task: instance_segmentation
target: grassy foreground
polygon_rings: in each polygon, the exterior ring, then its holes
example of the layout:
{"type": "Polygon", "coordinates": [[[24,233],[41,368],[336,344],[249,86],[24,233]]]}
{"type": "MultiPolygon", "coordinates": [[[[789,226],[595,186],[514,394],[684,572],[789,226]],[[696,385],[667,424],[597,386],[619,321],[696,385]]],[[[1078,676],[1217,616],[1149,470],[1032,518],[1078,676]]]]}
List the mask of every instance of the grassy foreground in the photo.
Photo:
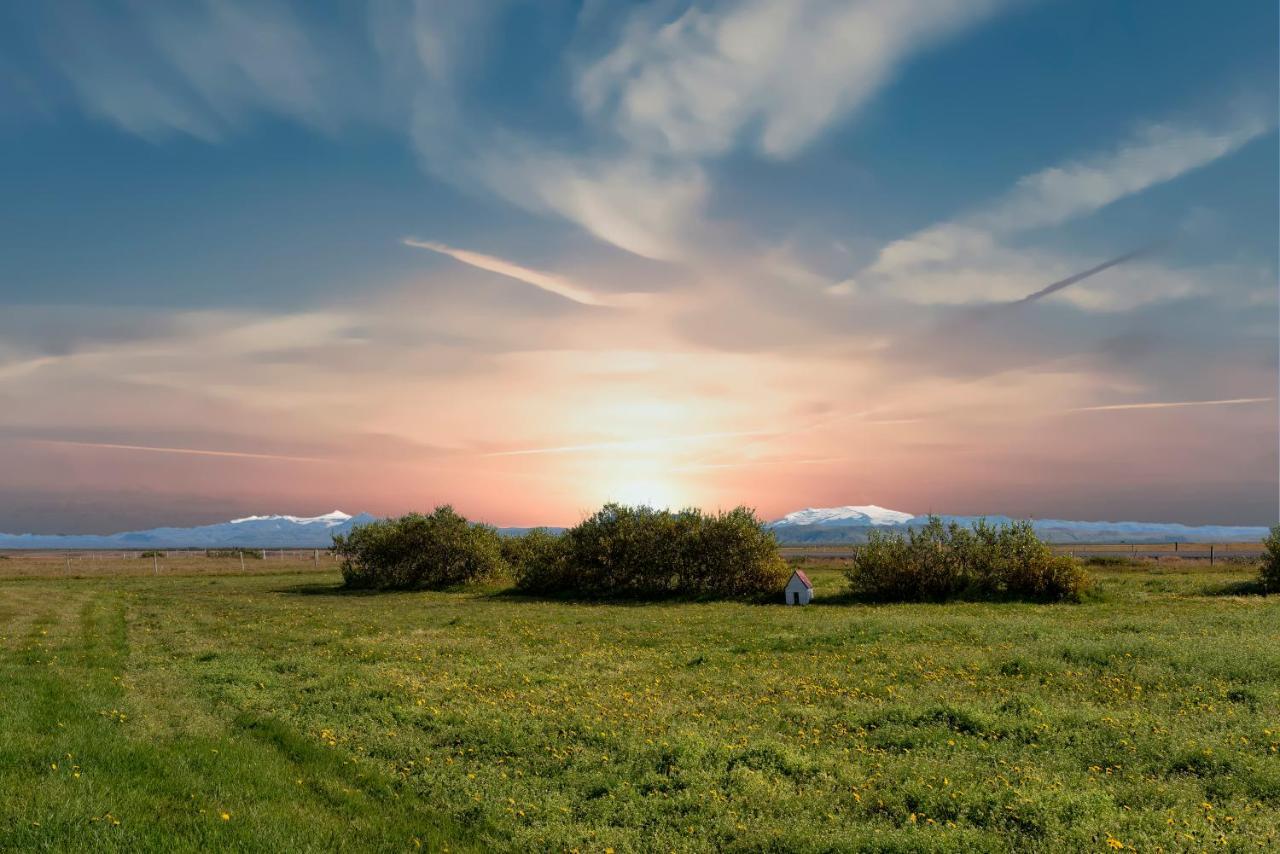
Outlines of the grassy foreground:
{"type": "Polygon", "coordinates": [[[354,595],[338,592],[336,573],[0,580],[0,850],[662,850],[797,851],[900,850],[1262,850],[1280,847],[1280,598],[1233,593],[1248,574],[1154,567],[1100,574],[1099,593],[1081,605],[966,604],[869,606],[837,602],[843,581],[835,570],[812,571],[820,597],[812,608],[692,603],[617,605],[519,599],[499,591],[354,595]]]}

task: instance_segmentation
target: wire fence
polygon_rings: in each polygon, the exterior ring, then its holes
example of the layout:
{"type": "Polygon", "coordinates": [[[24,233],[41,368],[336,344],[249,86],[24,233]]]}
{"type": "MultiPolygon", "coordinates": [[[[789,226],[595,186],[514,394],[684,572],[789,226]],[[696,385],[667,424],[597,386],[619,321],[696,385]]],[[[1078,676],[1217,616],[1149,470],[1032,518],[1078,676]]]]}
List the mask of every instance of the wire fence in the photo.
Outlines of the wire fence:
{"type": "Polygon", "coordinates": [[[0,577],[115,577],[171,574],[265,574],[306,571],[335,571],[339,560],[327,549],[230,549],[211,549],[62,550],[11,550],[0,552],[0,577]]]}

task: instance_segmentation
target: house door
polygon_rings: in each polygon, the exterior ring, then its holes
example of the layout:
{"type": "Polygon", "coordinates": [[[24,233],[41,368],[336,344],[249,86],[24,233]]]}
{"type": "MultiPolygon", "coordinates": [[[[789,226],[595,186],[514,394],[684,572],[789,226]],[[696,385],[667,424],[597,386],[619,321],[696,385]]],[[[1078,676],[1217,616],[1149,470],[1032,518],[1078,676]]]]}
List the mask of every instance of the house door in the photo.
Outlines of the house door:
{"type": "Polygon", "coordinates": [[[800,604],[800,593],[797,591],[793,591],[792,594],[793,599],[792,604],[796,605],[800,604]]]}

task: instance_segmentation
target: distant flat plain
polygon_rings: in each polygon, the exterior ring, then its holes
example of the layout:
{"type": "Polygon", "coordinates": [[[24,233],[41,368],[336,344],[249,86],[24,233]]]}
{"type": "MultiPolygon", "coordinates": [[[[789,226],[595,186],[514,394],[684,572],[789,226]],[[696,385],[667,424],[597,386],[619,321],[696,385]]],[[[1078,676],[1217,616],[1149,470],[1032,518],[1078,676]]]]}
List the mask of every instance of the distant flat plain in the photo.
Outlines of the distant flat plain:
{"type": "MultiPolygon", "coordinates": [[[[328,549],[246,549],[243,562],[239,556],[209,556],[205,550],[159,550],[156,556],[141,557],[149,552],[136,550],[0,550],[0,577],[39,576],[61,577],[138,576],[166,573],[175,575],[298,572],[312,570],[333,571],[338,565],[328,549]]],[[[1159,543],[1155,544],[1079,543],[1053,545],[1055,551],[1080,557],[1110,557],[1129,558],[1141,565],[1148,563],[1179,564],[1191,567],[1207,564],[1211,554],[1216,562],[1252,561],[1264,553],[1262,543],[1231,542],[1227,543],[1159,543]]],[[[848,544],[814,545],[783,545],[780,550],[787,559],[830,559],[844,561],[854,553],[856,547],[848,544]]]]}
{"type": "Polygon", "coordinates": [[[1177,560],[1095,570],[1096,590],[1080,605],[984,603],[873,605],[848,600],[839,560],[805,561],[818,595],[810,608],[718,602],[594,603],[516,597],[502,586],[446,592],[347,594],[327,554],[288,552],[259,561],[193,556],[12,555],[0,562],[0,850],[466,850],[989,851],[1276,849],[1280,839],[1280,597],[1255,594],[1252,565],[1177,560]]]}

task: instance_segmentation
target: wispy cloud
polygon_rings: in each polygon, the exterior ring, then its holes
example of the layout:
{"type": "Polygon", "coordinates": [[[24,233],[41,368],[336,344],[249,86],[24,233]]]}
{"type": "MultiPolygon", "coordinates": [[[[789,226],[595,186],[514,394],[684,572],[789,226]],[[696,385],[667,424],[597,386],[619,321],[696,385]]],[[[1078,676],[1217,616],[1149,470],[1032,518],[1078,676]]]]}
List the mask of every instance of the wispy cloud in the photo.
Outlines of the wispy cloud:
{"type": "Polygon", "coordinates": [[[993,0],[864,0],[852,3],[829,0],[754,1],[710,7],[693,6],[672,22],[648,9],[637,13],[617,45],[583,72],[577,86],[586,111],[611,123],[620,136],[645,149],[691,158],[723,154],[747,134],[764,155],[781,158],[791,157],[835,121],[862,106],[889,81],[898,67],[911,55],[987,17],[1002,4],[993,0]]]}
{"type": "Polygon", "coordinates": [[[1276,398],[1266,397],[1257,398],[1240,398],[1230,399],[1135,403],[1103,405],[1076,408],[1066,411],[1071,412],[1089,412],[1160,409],[1174,408],[1252,404],[1274,402],[1276,398]]]}
{"type": "Polygon", "coordinates": [[[874,262],[836,293],[852,293],[865,286],[917,303],[960,303],[980,301],[1015,301],[1039,279],[1060,271],[1064,279],[1025,298],[1034,301],[1058,292],[1081,309],[1106,310],[1190,293],[1190,282],[1175,271],[1131,265],[1125,287],[1127,298],[1107,298],[1094,289],[1066,287],[1137,257],[1142,250],[1074,276],[1065,275],[1077,262],[1058,253],[1011,248],[1010,239],[1018,233],[1059,224],[1094,213],[1115,202],[1177,178],[1228,155],[1274,128],[1274,121],[1259,113],[1242,113],[1225,122],[1199,125],[1149,124],[1113,148],[1036,172],[1019,180],[1009,192],[963,216],[930,227],[883,246],[874,262]]]}
{"type": "Polygon", "coordinates": [[[192,6],[138,5],[115,17],[85,9],[76,14],[46,14],[40,36],[86,111],[150,140],[177,133],[216,142],[241,129],[256,116],[275,116],[327,131],[358,120],[396,128],[411,140],[425,169],[443,180],[485,190],[525,209],[566,219],[602,241],[647,258],[673,261],[698,254],[711,187],[707,161],[742,145],[773,158],[791,158],[835,123],[869,102],[913,55],[988,17],[1009,0],[805,0],[694,4],[671,22],[667,3],[634,10],[625,26],[604,30],[607,41],[578,49],[568,64],[584,134],[571,142],[514,126],[469,97],[467,88],[483,71],[501,4],[379,4],[368,13],[367,40],[338,35],[318,19],[277,0],[219,0],[192,6]]]}
{"type": "Polygon", "coordinates": [[[700,254],[705,242],[705,214],[711,190],[707,162],[754,138],[754,148],[772,158],[791,158],[831,125],[871,99],[911,55],[979,21],[1004,4],[1004,0],[863,0],[857,3],[808,0],[780,3],[753,0],[743,3],[691,7],[672,22],[665,6],[636,10],[613,44],[580,65],[574,88],[588,135],[573,148],[469,114],[473,106],[455,92],[471,60],[440,49],[441,44],[481,42],[485,16],[415,16],[398,29],[382,27],[382,48],[419,70],[413,89],[414,138],[427,168],[444,179],[483,185],[494,194],[528,210],[562,217],[603,241],[646,258],[683,261],[700,254]],[[415,45],[412,49],[388,47],[398,41],[415,45]]]}
{"type": "Polygon", "coordinates": [[[1220,124],[1195,125],[1160,123],[1146,125],[1114,149],[1055,166],[1024,177],[1010,193],[974,217],[973,224],[1002,234],[1055,225],[1092,213],[1119,200],[1177,178],[1226,156],[1274,128],[1274,122],[1259,114],[1246,112],[1220,124]]]}
{"type": "Polygon", "coordinates": [[[340,81],[298,16],[280,2],[223,1],[189,5],[141,4],[115,14],[85,6],[50,12],[42,42],[51,46],[51,59],[59,66],[85,110],[135,134],[152,139],[179,132],[208,141],[219,140],[254,114],[281,115],[314,127],[332,127],[335,111],[348,112],[359,108],[350,101],[339,104],[323,96],[325,87],[340,81]]]}
{"type": "Polygon", "coordinates": [[[26,440],[36,444],[94,449],[127,451],[213,457],[317,463],[328,461],[322,458],[275,454],[219,450],[154,446],[47,439],[32,439],[26,440]]]}
{"type": "Polygon", "coordinates": [[[494,256],[452,247],[437,242],[420,240],[415,238],[404,238],[402,242],[407,246],[424,249],[447,256],[461,263],[525,283],[574,302],[589,306],[604,306],[616,304],[615,299],[605,295],[601,295],[573,283],[561,276],[534,270],[494,256]]]}
{"type": "Polygon", "coordinates": [[[553,214],[576,224],[600,240],[645,258],[669,261],[689,258],[706,227],[701,221],[711,186],[701,165],[686,161],[661,161],[632,151],[597,156],[589,153],[569,154],[545,148],[527,140],[505,138],[489,145],[488,151],[469,166],[473,178],[501,197],[530,211],[553,214]]]}

